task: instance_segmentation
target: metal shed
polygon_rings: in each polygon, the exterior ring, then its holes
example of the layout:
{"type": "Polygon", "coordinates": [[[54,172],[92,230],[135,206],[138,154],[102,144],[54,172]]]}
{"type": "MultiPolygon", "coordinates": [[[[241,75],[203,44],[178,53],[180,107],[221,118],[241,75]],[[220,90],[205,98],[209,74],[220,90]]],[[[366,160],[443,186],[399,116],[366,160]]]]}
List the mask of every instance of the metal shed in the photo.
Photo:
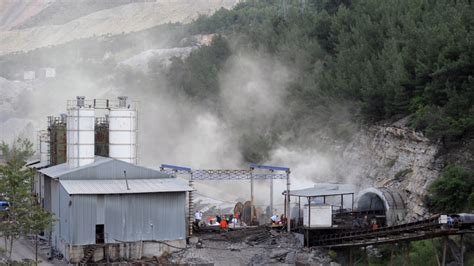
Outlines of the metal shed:
{"type": "Polygon", "coordinates": [[[51,234],[53,246],[67,257],[73,258],[78,251],[72,247],[93,245],[98,244],[103,245],[119,243],[127,243],[149,241],[182,240],[186,239],[186,192],[193,190],[186,181],[175,178],[161,172],[114,159],[97,156],[94,163],[76,168],[68,168],[66,163],[39,170],[45,180],[44,197],[51,201],[51,210],[55,215],[57,221],[51,234]]]}
{"type": "Polygon", "coordinates": [[[148,179],[130,180],[128,191],[124,180],[60,180],[60,201],[67,201],[66,208],[61,203],[59,229],[61,233],[60,237],[72,245],[81,245],[96,244],[96,233],[94,229],[98,225],[104,225],[104,243],[111,243],[150,240],[168,240],[185,239],[186,235],[186,196],[185,192],[191,189],[184,182],[173,178],[168,180],[148,179]]]}

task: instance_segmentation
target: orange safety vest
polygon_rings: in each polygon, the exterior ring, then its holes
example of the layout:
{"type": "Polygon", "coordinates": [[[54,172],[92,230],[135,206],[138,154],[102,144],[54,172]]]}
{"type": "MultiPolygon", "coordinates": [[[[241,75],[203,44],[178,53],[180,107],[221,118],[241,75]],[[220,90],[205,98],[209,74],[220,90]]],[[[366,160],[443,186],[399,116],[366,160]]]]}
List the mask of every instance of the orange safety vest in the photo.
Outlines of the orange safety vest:
{"type": "Polygon", "coordinates": [[[227,229],[227,223],[225,219],[223,219],[220,224],[220,228],[223,229],[227,229]]]}

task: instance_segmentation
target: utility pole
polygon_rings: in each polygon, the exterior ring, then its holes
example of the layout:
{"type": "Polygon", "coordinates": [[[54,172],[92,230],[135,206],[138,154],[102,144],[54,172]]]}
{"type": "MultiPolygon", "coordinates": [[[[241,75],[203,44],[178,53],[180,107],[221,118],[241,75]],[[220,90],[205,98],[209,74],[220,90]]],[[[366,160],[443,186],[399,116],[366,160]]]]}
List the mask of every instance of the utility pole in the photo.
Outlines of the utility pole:
{"type": "Polygon", "coordinates": [[[273,178],[270,178],[270,216],[273,216],[273,193],[274,191],[273,186],[273,182],[274,182],[273,178]]]}
{"type": "Polygon", "coordinates": [[[254,214],[254,183],[253,172],[253,168],[250,173],[250,189],[251,187],[250,195],[251,193],[250,198],[251,206],[250,225],[252,225],[254,214]]]}
{"type": "Polygon", "coordinates": [[[287,232],[290,233],[291,231],[291,213],[290,196],[290,171],[289,168],[286,172],[287,178],[287,215],[289,215],[285,218],[287,218],[287,232]]]}

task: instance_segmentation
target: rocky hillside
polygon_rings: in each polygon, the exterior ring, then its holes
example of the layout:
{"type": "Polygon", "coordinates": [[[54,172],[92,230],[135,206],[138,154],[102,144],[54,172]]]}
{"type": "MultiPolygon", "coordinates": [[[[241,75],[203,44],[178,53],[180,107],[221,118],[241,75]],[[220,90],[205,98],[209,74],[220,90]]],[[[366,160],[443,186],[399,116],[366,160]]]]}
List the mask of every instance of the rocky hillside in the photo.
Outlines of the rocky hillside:
{"type": "Polygon", "coordinates": [[[34,26],[27,28],[15,30],[7,30],[23,22],[22,17],[29,17],[43,10],[40,7],[30,8],[25,7],[24,9],[14,6],[9,9],[17,8],[19,13],[16,17],[11,14],[2,14],[1,19],[7,21],[12,21],[3,23],[2,29],[7,31],[0,32],[0,55],[17,52],[23,52],[33,50],[37,48],[57,45],[69,42],[73,40],[105,35],[113,35],[139,31],[153,27],[165,23],[187,23],[195,19],[200,15],[208,15],[221,8],[231,8],[238,0],[197,0],[193,1],[179,0],[162,0],[155,2],[144,2],[132,3],[102,10],[85,15],[71,21],[58,25],[50,25],[34,26]],[[26,16],[28,12],[33,13],[29,16],[26,16]],[[35,11],[28,11],[33,8],[35,11]]]}
{"type": "Polygon", "coordinates": [[[350,143],[342,148],[340,162],[335,168],[339,170],[339,174],[347,180],[357,180],[361,187],[375,186],[388,188],[398,192],[404,197],[408,212],[408,219],[413,217],[419,218],[424,216],[428,213],[423,201],[428,189],[432,182],[438,178],[443,167],[443,161],[437,157],[440,145],[431,141],[425,137],[421,133],[407,127],[402,122],[389,125],[374,126],[358,132],[350,143]]]}
{"type": "Polygon", "coordinates": [[[27,21],[41,12],[46,9],[51,1],[43,0],[24,0],[20,1],[0,1],[0,31],[7,31],[18,26],[27,21]]]}

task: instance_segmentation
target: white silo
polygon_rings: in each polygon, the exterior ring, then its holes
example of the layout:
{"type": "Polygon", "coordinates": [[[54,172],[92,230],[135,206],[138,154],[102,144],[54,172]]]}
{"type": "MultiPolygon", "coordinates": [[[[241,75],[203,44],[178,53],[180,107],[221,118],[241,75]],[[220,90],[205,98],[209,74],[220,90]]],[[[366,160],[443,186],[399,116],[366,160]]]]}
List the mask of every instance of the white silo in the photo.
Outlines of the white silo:
{"type": "Polygon", "coordinates": [[[109,115],[109,157],[131,163],[136,164],[137,162],[137,148],[136,144],[137,130],[137,111],[135,106],[127,103],[127,97],[123,96],[118,98],[118,103],[110,108],[109,115]]]}
{"type": "Polygon", "coordinates": [[[95,109],[90,107],[92,106],[86,107],[84,97],[78,96],[76,101],[68,107],[67,126],[67,162],[69,167],[72,168],[81,166],[92,163],[94,162],[95,148],[95,109]]]}
{"type": "Polygon", "coordinates": [[[50,145],[50,140],[49,133],[46,131],[40,131],[39,135],[40,147],[39,145],[40,151],[40,162],[43,163],[49,164],[50,162],[50,151],[49,153],[50,145]]]}

